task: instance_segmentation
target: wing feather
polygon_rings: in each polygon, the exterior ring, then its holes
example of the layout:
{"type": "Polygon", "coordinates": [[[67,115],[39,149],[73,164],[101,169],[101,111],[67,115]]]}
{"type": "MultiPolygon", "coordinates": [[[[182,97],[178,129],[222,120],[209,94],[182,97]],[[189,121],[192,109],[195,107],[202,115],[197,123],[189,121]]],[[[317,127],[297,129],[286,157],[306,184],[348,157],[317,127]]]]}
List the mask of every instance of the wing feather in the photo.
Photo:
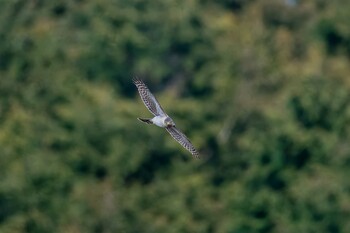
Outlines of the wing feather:
{"type": "Polygon", "coordinates": [[[199,158],[199,154],[197,150],[194,147],[187,137],[181,131],[175,127],[166,127],[166,129],[171,136],[180,144],[192,154],[195,158],[199,158]]]}
{"type": "Polygon", "coordinates": [[[166,114],[159,103],[155,97],[150,91],[144,82],[137,78],[134,78],[133,81],[137,88],[142,101],[146,107],[153,115],[157,116],[162,115],[166,115],[166,114]]]}

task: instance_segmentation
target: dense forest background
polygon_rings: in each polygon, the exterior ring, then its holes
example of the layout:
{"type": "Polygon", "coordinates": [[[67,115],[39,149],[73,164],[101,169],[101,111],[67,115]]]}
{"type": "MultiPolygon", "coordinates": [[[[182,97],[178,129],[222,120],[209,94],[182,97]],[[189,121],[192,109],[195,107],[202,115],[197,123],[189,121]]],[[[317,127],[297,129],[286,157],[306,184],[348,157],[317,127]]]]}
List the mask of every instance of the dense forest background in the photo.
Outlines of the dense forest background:
{"type": "Polygon", "coordinates": [[[130,233],[183,233],[313,232],[350,233],[350,1],[244,0],[95,0],[1,0],[0,8],[0,233],[32,232],[99,233],[115,232],[130,233]],[[140,123],[135,118],[151,116],[143,105],[131,80],[135,75],[144,80],[168,112],[205,158],[196,160],[169,136],[165,130],[140,123]]]}

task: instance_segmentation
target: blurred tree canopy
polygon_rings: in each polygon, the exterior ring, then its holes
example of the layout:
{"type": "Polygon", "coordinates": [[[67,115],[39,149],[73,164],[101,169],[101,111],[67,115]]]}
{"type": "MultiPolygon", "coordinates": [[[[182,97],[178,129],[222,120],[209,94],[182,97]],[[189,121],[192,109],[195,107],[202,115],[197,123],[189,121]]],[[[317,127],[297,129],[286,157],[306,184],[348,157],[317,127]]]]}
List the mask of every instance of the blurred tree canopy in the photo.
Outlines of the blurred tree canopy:
{"type": "Polygon", "coordinates": [[[164,233],[191,232],[223,233],[270,232],[350,232],[350,102],[350,30],[349,23],[350,1],[227,0],[214,1],[204,0],[156,0],[152,1],[134,0],[62,0],[56,1],[34,0],[6,0],[0,3],[0,232],[10,233],[23,232],[102,232],[160,232],[164,233]],[[138,123],[135,117],[151,115],[143,106],[131,81],[133,75],[144,79],[167,111],[200,151],[204,158],[196,161],[163,130],[138,123]]]}

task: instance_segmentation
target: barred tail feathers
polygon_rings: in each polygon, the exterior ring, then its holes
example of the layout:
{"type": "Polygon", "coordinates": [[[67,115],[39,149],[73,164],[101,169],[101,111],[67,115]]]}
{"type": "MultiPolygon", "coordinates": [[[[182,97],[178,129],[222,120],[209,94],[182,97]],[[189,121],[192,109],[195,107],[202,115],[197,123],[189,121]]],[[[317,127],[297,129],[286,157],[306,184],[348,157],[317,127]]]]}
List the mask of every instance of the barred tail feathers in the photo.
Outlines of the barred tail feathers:
{"type": "Polygon", "coordinates": [[[151,120],[152,119],[144,118],[136,118],[140,121],[148,124],[153,124],[151,120]]]}

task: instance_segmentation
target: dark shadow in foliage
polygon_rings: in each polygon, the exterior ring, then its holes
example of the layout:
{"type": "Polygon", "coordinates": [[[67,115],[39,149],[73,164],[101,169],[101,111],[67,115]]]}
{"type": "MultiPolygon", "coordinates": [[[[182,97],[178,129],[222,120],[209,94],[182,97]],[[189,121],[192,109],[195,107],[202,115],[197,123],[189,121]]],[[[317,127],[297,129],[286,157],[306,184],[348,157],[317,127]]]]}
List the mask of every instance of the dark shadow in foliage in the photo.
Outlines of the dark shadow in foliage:
{"type": "Polygon", "coordinates": [[[221,0],[216,2],[231,10],[234,12],[239,12],[243,10],[247,5],[252,3],[255,0],[221,0]]]}
{"type": "Polygon", "coordinates": [[[284,190],[284,189],[286,186],[286,182],[284,178],[282,176],[280,172],[281,171],[276,170],[272,170],[268,175],[266,179],[266,184],[271,188],[274,190],[279,191],[284,190]]]}
{"type": "Polygon", "coordinates": [[[260,113],[255,111],[251,111],[253,112],[244,113],[237,117],[231,130],[231,138],[229,141],[229,145],[226,149],[230,151],[222,154],[222,152],[216,138],[213,135],[206,143],[207,147],[212,149],[211,150],[212,155],[206,163],[208,165],[213,169],[212,177],[211,181],[214,186],[218,187],[227,182],[231,182],[239,177],[242,172],[247,169],[249,165],[249,161],[243,154],[240,149],[235,143],[236,139],[247,133],[252,129],[262,131],[266,131],[269,126],[267,119],[260,113]],[[220,156],[223,154],[227,156],[224,157],[220,156]]]}
{"type": "Polygon", "coordinates": [[[100,159],[97,157],[85,153],[85,154],[70,159],[69,164],[73,172],[79,175],[85,176],[88,175],[93,176],[98,179],[101,180],[105,179],[109,174],[109,172],[105,165],[103,163],[104,160],[100,159]]]}
{"type": "Polygon", "coordinates": [[[86,54],[77,62],[77,66],[84,72],[84,76],[90,81],[100,82],[101,81],[106,81],[112,84],[112,86],[116,88],[119,93],[126,97],[133,97],[135,92],[135,88],[131,80],[133,75],[130,71],[133,64],[134,55],[130,53],[138,53],[131,51],[136,49],[131,45],[125,45],[125,53],[130,56],[124,58],[123,64],[117,64],[115,55],[111,51],[110,45],[109,45],[104,41],[99,41],[95,42],[100,48],[99,50],[90,52],[86,54]]]}
{"type": "Polygon", "coordinates": [[[206,163],[208,165],[214,168],[214,172],[211,178],[211,180],[212,184],[216,187],[220,186],[226,180],[227,172],[225,167],[223,166],[222,161],[223,158],[220,155],[220,151],[219,146],[217,142],[217,139],[212,135],[206,142],[206,146],[211,151],[205,152],[211,155],[206,163]]]}
{"type": "Polygon", "coordinates": [[[102,166],[100,166],[96,168],[95,171],[95,177],[99,179],[99,180],[103,180],[104,178],[108,176],[108,169],[107,171],[106,167],[102,166]]]}
{"type": "Polygon", "coordinates": [[[59,3],[53,7],[52,10],[53,15],[57,17],[63,17],[65,14],[67,10],[67,8],[65,4],[63,3],[59,3]]]}
{"type": "Polygon", "coordinates": [[[322,40],[325,44],[326,49],[328,54],[333,55],[335,55],[342,50],[345,50],[348,54],[349,57],[350,55],[350,37],[347,37],[347,35],[343,35],[336,27],[336,24],[333,22],[324,20],[319,23],[318,28],[318,33],[319,33],[322,40]]]}
{"type": "Polygon", "coordinates": [[[23,209],[23,203],[20,202],[18,198],[16,198],[13,194],[7,193],[0,193],[0,223],[4,222],[5,220],[23,209]]]}
{"type": "Polygon", "coordinates": [[[41,224],[37,222],[38,221],[32,218],[28,218],[26,221],[25,226],[25,232],[30,233],[43,233],[51,231],[51,229],[48,229],[43,226],[41,226],[41,224]]]}
{"type": "Polygon", "coordinates": [[[154,151],[149,153],[149,156],[145,157],[145,160],[140,164],[138,169],[136,171],[129,173],[124,179],[126,185],[136,182],[140,183],[144,185],[151,183],[159,170],[165,170],[169,168],[171,164],[171,160],[172,156],[168,154],[166,154],[159,152],[154,151]]]}
{"type": "Polygon", "coordinates": [[[289,135],[285,134],[278,136],[277,141],[277,149],[284,155],[283,160],[283,164],[286,166],[290,166],[299,169],[303,168],[309,160],[310,159],[310,155],[309,148],[305,147],[302,143],[297,140],[289,135]]]}
{"type": "Polygon", "coordinates": [[[336,130],[342,130],[348,121],[346,112],[349,107],[350,101],[350,92],[344,88],[344,86],[331,80],[319,79],[315,78],[304,84],[304,85],[300,92],[292,97],[289,105],[297,121],[308,129],[317,127],[329,131],[336,130]]]}
{"type": "MultiPolygon", "coordinates": [[[[0,70],[5,71],[3,70],[7,70],[7,69],[11,63],[14,56],[14,52],[9,49],[10,48],[4,47],[6,48],[1,48],[0,53],[0,58],[1,56],[0,63],[0,70]]],[[[5,36],[1,35],[0,34],[0,39],[1,41],[5,40],[2,38],[5,36]]]]}
{"type": "MultiPolygon", "coordinates": [[[[194,79],[190,79],[187,86],[188,87],[187,90],[191,90],[191,92],[185,93],[185,97],[191,96],[195,96],[197,98],[205,97],[207,98],[213,95],[214,93],[214,89],[210,82],[206,82],[201,85],[195,85],[194,83],[194,79]]],[[[201,66],[201,64],[198,64],[198,66],[201,66]]],[[[202,63],[205,64],[205,62],[202,63]]]]}

